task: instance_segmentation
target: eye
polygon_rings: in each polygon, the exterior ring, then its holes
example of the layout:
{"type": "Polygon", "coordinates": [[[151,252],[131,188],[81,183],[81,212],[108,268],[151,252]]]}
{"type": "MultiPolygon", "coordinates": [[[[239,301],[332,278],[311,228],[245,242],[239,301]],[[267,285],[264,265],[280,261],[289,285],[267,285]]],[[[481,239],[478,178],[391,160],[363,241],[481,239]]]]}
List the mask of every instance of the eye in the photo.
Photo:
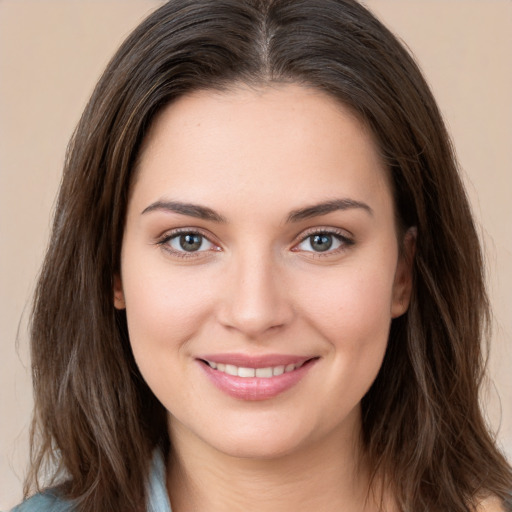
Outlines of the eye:
{"type": "Polygon", "coordinates": [[[179,251],[194,252],[202,250],[206,250],[210,249],[212,244],[206,238],[199,234],[195,233],[182,233],[171,238],[168,243],[173,249],[179,251]]]}
{"type": "Polygon", "coordinates": [[[157,243],[162,246],[168,251],[176,255],[185,256],[208,251],[219,250],[218,246],[213,243],[205,236],[199,232],[191,231],[181,231],[168,234],[157,243]]]}
{"type": "Polygon", "coordinates": [[[293,250],[318,253],[333,253],[355,243],[351,239],[339,233],[334,233],[325,231],[317,232],[305,236],[300,243],[295,246],[293,250]]]}

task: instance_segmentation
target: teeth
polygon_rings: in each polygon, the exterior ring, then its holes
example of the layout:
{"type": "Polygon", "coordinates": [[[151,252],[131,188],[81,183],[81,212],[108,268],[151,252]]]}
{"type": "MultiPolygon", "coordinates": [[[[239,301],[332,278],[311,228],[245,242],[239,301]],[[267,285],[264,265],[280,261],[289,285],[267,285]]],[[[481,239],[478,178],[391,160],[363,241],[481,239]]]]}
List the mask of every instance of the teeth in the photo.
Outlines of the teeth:
{"type": "Polygon", "coordinates": [[[211,368],[229,375],[245,378],[252,378],[256,377],[261,378],[269,378],[287,373],[301,367],[303,363],[296,364],[280,365],[273,367],[257,368],[239,367],[229,364],[217,363],[209,361],[206,361],[211,368]]]}
{"type": "Polygon", "coordinates": [[[254,368],[249,368],[239,367],[238,370],[238,376],[241,377],[254,377],[257,372],[254,368]]]}
{"type": "Polygon", "coordinates": [[[238,369],[237,367],[233,365],[227,364],[225,368],[225,373],[229,374],[227,375],[237,376],[238,374],[238,369]]]}
{"type": "Polygon", "coordinates": [[[269,378],[273,376],[273,369],[270,367],[266,367],[268,368],[260,368],[256,369],[256,377],[265,378],[269,378]]]}
{"type": "Polygon", "coordinates": [[[273,375],[276,376],[283,374],[285,370],[285,367],[283,366],[277,366],[273,368],[273,375]]]}

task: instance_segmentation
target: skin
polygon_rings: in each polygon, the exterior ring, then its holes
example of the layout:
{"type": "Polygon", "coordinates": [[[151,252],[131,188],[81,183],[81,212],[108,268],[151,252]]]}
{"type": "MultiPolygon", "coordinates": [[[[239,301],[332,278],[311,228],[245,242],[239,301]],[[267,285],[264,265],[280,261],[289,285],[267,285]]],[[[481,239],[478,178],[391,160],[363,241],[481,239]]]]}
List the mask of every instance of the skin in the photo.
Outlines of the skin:
{"type": "Polygon", "coordinates": [[[360,402],[378,373],[386,348],[391,320],[407,311],[411,290],[411,262],[414,250],[414,231],[398,236],[390,180],[367,128],[345,107],[319,91],[291,85],[252,89],[241,86],[226,92],[201,91],[185,96],[163,109],[144,141],[128,206],[122,250],[121,275],[115,277],[115,307],[126,308],[130,338],[137,365],[153,392],[169,411],[169,431],[174,451],[168,467],[168,484],[174,512],[201,511],[378,510],[375,501],[365,500],[369,474],[360,452],[360,402]],[[297,385],[267,400],[240,400],[214,387],[197,358],[211,353],[282,354],[315,357],[314,362],[297,385]],[[197,218],[189,212],[176,212],[161,205],[177,201],[209,208],[223,219],[197,218]],[[340,199],[353,201],[343,208],[290,220],[295,211],[340,199]],[[202,235],[200,250],[186,252],[181,245],[177,229],[202,235]],[[316,251],[310,235],[324,233],[334,245],[328,251],[316,251]]]}

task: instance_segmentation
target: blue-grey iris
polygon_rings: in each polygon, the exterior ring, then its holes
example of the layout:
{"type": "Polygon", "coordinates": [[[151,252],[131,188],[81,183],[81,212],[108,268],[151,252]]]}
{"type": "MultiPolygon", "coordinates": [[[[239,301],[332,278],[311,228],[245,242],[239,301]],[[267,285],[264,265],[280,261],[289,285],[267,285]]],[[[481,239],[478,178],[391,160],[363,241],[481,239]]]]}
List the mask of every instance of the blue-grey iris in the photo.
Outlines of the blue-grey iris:
{"type": "Polygon", "coordinates": [[[326,234],[318,234],[312,236],[310,242],[313,249],[318,252],[322,252],[326,251],[331,248],[333,243],[333,239],[332,235],[326,234]]]}

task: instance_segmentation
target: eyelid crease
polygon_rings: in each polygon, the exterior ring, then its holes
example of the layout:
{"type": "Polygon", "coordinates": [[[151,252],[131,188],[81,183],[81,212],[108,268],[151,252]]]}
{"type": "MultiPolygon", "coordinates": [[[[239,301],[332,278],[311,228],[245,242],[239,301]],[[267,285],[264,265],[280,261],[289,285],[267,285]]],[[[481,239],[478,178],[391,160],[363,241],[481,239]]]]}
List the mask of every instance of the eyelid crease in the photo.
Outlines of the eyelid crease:
{"type": "Polygon", "coordinates": [[[217,243],[212,240],[213,236],[212,234],[202,228],[193,226],[187,226],[185,227],[180,227],[168,229],[161,234],[155,237],[156,243],[158,243],[163,240],[172,238],[175,236],[182,234],[193,234],[202,236],[206,238],[213,243],[217,243]]]}
{"type": "Polygon", "coordinates": [[[337,236],[348,243],[355,243],[354,237],[351,233],[346,230],[338,228],[330,227],[312,227],[314,228],[309,228],[301,232],[295,239],[300,242],[311,236],[316,235],[325,234],[337,236]]]}

